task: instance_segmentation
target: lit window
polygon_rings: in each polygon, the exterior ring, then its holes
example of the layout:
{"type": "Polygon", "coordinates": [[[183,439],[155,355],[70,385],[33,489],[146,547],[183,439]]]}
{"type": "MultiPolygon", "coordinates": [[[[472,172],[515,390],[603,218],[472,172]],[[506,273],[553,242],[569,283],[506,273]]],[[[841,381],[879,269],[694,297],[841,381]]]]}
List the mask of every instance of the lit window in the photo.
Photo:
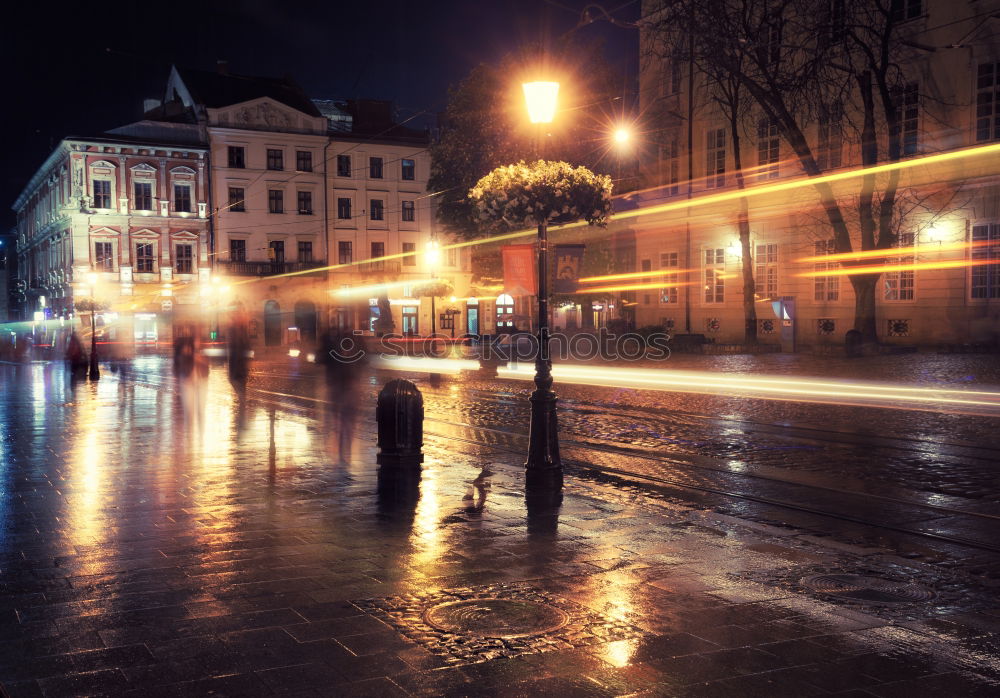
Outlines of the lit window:
{"type": "MultiPolygon", "coordinates": [[[[908,270],[886,271],[883,276],[884,290],[884,300],[889,301],[905,301],[914,300],[915,270],[908,270]]],[[[915,260],[913,254],[896,257],[889,257],[885,260],[887,265],[912,265],[915,260]]],[[[900,235],[896,245],[899,248],[912,247],[914,243],[914,233],[905,233],[900,235]]]]}
{"type": "Polygon", "coordinates": [[[974,263],[970,268],[971,279],[970,288],[971,298],[977,299],[1000,298],[1000,224],[973,225],[972,234],[972,240],[974,244],[970,256],[974,263]]]}
{"type": "Polygon", "coordinates": [[[725,254],[725,248],[713,248],[705,250],[705,271],[704,298],[706,303],[724,303],[725,254]]]}
{"type": "MultiPolygon", "coordinates": [[[[840,280],[838,276],[815,276],[814,281],[814,300],[818,302],[835,301],[839,300],[839,290],[840,280]]],[[[815,256],[833,254],[835,250],[835,240],[815,241],[815,256]]],[[[822,262],[814,264],[814,271],[821,272],[839,268],[839,262],[822,262]]]]}
{"type": "Polygon", "coordinates": [[[708,130],[706,145],[706,188],[719,188],[725,186],[726,156],[726,132],[724,128],[708,130]]]}
{"type": "Polygon", "coordinates": [[[778,245],[774,243],[756,244],[755,271],[755,285],[758,297],[772,299],[778,296],[778,245]]]}
{"type": "MultiPolygon", "coordinates": [[[[679,294],[677,285],[678,281],[678,274],[674,272],[663,274],[662,280],[665,285],[660,294],[660,302],[668,304],[677,303],[679,294]]],[[[678,269],[679,265],[679,253],[675,252],[660,253],[660,268],[664,270],[678,269]]]]}

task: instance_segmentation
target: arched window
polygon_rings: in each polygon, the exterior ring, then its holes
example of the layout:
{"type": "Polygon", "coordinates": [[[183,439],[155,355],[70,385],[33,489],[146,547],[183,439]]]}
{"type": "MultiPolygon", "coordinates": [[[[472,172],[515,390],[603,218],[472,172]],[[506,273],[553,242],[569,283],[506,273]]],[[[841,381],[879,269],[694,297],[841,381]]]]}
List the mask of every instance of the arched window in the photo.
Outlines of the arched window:
{"type": "Polygon", "coordinates": [[[295,325],[298,327],[300,339],[315,342],[317,335],[317,317],[314,303],[307,301],[300,301],[295,304],[294,309],[295,325]]]}
{"type": "Polygon", "coordinates": [[[496,325],[498,332],[505,328],[512,328],[514,315],[514,301],[511,295],[505,293],[498,296],[496,300],[496,325]]]}
{"type": "Polygon", "coordinates": [[[264,324],[265,346],[276,346],[281,344],[282,331],[281,326],[281,315],[280,306],[276,301],[270,300],[265,303],[264,310],[264,324]]]}

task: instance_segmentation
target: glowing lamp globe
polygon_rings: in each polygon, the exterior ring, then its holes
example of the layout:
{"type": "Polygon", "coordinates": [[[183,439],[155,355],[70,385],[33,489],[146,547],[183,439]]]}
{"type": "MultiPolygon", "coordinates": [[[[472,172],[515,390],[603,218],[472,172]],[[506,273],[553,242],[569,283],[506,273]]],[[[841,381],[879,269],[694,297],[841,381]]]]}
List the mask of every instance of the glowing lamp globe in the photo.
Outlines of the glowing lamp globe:
{"type": "Polygon", "coordinates": [[[627,143],[630,139],[630,133],[627,129],[623,128],[618,128],[614,133],[614,139],[618,144],[623,145],[627,143]]]}
{"type": "Polygon", "coordinates": [[[523,88],[530,120],[531,123],[549,123],[553,121],[556,108],[559,86],[558,82],[537,81],[533,82],[523,83],[523,88]]]}

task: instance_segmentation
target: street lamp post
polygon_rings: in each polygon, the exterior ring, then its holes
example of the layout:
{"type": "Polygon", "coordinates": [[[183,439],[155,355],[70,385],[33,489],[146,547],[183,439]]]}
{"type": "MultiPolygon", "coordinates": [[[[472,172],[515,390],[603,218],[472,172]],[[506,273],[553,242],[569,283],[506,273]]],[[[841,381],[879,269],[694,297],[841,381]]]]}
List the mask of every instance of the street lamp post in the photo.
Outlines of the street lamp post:
{"type": "Polygon", "coordinates": [[[91,347],[88,378],[91,380],[98,380],[100,376],[97,351],[96,336],[96,315],[97,311],[96,288],[98,278],[96,273],[89,273],[87,276],[91,292],[91,347]]]}
{"type": "MultiPolygon", "coordinates": [[[[552,388],[553,382],[549,349],[547,220],[539,220],[537,231],[538,291],[538,353],[536,357],[534,382],[536,387],[530,397],[531,413],[528,452],[525,464],[527,487],[533,489],[558,489],[562,487],[563,477],[559,448],[556,404],[558,399],[552,388]]],[[[559,82],[532,82],[523,85],[531,123],[550,123],[554,118],[559,82]]]]}
{"type": "MultiPolygon", "coordinates": [[[[427,248],[425,252],[425,258],[430,273],[432,286],[434,284],[436,273],[436,268],[440,261],[441,252],[439,243],[432,239],[427,244],[427,248]]],[[[436,331],[436,297],[434,293],[434,288],[432,287],[431,300],[431,332],[432,342],[436,331]]]]}

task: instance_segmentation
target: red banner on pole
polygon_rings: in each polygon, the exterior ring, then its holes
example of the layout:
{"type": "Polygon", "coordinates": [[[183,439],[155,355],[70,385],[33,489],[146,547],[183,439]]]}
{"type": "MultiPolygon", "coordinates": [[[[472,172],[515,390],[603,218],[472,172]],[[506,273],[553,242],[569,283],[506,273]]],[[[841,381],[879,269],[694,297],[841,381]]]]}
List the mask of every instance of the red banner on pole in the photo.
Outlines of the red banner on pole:
{"type": "Polygon", "coordinates": [[[535,295],[537,291],[537,285],[535,255],[535,244],[520,244],[518,245],[507,245],[502,248],[502,257],[504,273],[504,291],[512,296],[520,296],[535,295]]]}

